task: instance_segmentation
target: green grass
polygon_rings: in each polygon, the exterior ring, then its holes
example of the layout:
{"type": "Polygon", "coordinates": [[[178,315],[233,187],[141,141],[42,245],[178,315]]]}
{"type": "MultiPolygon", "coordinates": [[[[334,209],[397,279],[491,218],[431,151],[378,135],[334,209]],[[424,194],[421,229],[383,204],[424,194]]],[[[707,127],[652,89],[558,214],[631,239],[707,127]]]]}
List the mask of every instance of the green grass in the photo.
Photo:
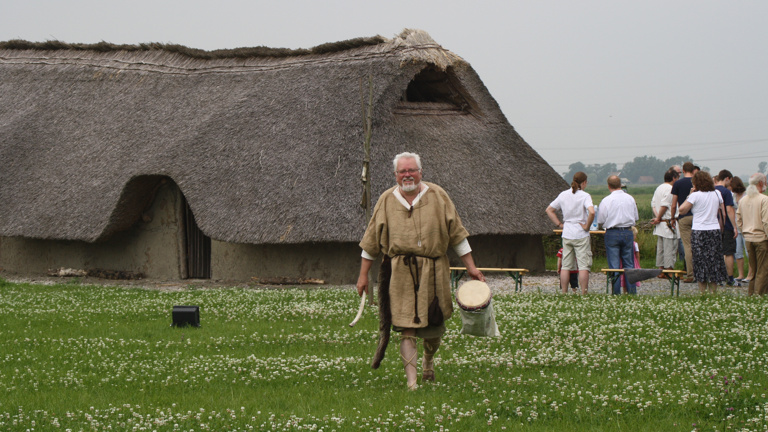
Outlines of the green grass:
{"type": "Polygon", "coordinates": [[[155,430],[159,431],[284,430],[362,431],[377,430],[596,430],[615,431],[766,430],[768,336],[766,300],[726,295],[676,298],[657,296],[619,297],[594,294],[582,297],[533,294],[495,296],[494,304],[502,338],[477,338],[459,334],[460,318],[452,317],[436,363],[437,382],[408,393],[394,339],[379,371],[368,366],[376,344],[377,317],[370,307],[357,327],[347,327],[359,299],[350,289],[189,289],[175,292],[74,285],[47,286],[0,282],[0,431],[155,430]],[[200,305],[202,328],[170,328],[172,305],[191,304],[200,305]]]}

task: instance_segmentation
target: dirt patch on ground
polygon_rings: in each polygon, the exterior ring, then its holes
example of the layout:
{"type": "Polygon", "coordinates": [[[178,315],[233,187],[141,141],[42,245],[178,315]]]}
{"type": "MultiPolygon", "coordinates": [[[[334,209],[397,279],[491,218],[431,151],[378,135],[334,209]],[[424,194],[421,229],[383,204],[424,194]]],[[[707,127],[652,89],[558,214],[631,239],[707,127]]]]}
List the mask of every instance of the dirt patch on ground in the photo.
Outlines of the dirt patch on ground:
{"type": "MultiPolygon", "coordinates": [[[[263,284],[253,281],[248,282],[205,279],[171,280],[154,280],[150,279],[128,280],[103,279],[90,276],[77,277],[28,276],[12,275],[2,272],[0,276],[9,282],[20,283],[29,283],[49,285],[70,283],[84,285],[112,286],[169,291],[179,291],[197,289],[243,288],[248,289],[279,289],[298,288],[309,289],[338,288],[354,290],[355,284],[330,285],[326,284],[321,285],[309,284],[298,285],[294,284],[277,285],[263,284]]],[[[524,276],[521,293],[557,294],[559,290],[559,280],[556,272],[551,271],[529,276],[524,276]]],[[[515,282],[511,277],[501,274],[486,274],[487,282],[495,294],[515,294],[515,282]]],[[[638,295],[670,295],[671,287],[669,279],[653,279],[643,281],[638,289],[638,295]]],[[[589,294],[606,294],[606,276],[601,273],[590,273],[589,294]]],[[[680,283],[680,295],[699,295],[698,285],[694,283],[680,283]]],[[[746,295],[747,287],[731,287],[725,286],[719,288],[718,293],[734,295],[746,295]]]]}

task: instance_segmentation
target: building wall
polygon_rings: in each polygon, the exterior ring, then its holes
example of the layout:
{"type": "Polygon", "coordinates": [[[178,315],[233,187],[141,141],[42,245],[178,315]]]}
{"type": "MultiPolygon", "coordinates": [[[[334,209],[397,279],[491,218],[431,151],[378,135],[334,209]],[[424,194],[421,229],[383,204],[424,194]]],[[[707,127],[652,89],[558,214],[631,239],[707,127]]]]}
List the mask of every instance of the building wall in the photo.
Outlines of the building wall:
{"type": "Polygon", "coordinates": [[[180,230],[183,226],[181,220],[182,197],[177,186],[172,182],[168,182],[158,189],[156,197],[150,209],[144,213],[142,220],[128,230],[118,233],[105,241],[96,243],[77,241],[43,240],[13,237],[4,237],[0,243],[0,268],[11,273],[39,275],[47,273],[49,269],[68,268],[87,270],[116,270],[144,274],[147,278],[162,279],[181,279],[183,271],[180,230]]]}
{"type": "Polygon", "coordinates": [[[258,245],[226,243],[212,240],[212,257],[211,270],[213,279],[232,280],[249,280],[253,277],[266,278],[304,278],[319,279],[331,284],[348,284],[357,282],[360,266],[360,249],[356,243],[317,243],[293,245],[258,245]]]}
{"type": "MultiPolygon", "coordinates": [[[[541,272],[545,270],[545,260],[541,235],[485,235],[483,236],[471,236],[468,241],[473,250],[472,255],[477,267],[496,268],[524,268],[534,272],[541,272]]],[[[458,261],[456,266],[464,266],[458,261]]]]}
{"type": "MultiPolygon", "coordinates": [[[[355,243],[323,243],[299,245],[255,245],[226,243],[213,240],[212,245],[212,278],[224,280],[249,280],[253,277],[266,278],[305,278],[320,279],[329,284],[355,284],[358,278],[360,266],[360,247],[355,243]]],[[[543,248],[541,236],[507,235],[509,236],[472,236],[469,240],[477,267],[508,268],[512,267],[529,269],[533,272],[543,271],[545,265],[543,248]]],[[[452,266],[463,266],[462,262],[451,250],[449,254],[452,266]]],[[[372,277],[375,282],[378,269],[378,259],[372,272],[372,277]]]]}
{"type": "MultiPolygon", "coordinates": [[[[0,240],[0,268],[9,273],[38,275],[47,273],[49,269],[61,268],[115,270],[140,273],[151,279],[176,280],[186,278],[186,254],[184,250],[183,197],[175,183],[169,181],[159,188],[152,206],[133,227],[103,242],[95,243],[5,237],[0,240]]],[[[257,245],[228,243],[212,240],[211,251],[211,264],[212,280],[250,281],[252,277],[269,278],[303,278],[320,279],[329,284],[353,284],[357,281],[360,265],[360,249],[357,243],[318,243],[293,245],[257,245]]],[[[475,261],[479,267],[520,267],[535,271],[544,271],[544,252],[540,236],[507,235],[503,236],[474,236],[469,239],[475,261]]],[[[450,250],[451,265],[462,266],[460,259],[450,250]]],[[[373,281],[378,271],[378,261],[373,270],[373,281]]]]}

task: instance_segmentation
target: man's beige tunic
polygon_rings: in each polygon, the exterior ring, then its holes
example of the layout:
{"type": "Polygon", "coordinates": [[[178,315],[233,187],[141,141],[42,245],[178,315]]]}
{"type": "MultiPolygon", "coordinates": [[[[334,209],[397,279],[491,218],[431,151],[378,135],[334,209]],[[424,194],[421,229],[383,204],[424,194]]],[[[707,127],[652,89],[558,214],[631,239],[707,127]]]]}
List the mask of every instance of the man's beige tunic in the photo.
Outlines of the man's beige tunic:
{"type": "Polygon", "coordinates": [[[750,196],[747,193],[738,203],[738,208],[736,212],[737,226],[741,231],[745,241],[757,243],[768,240],[768,196],[761,194],[750,196]]]}
{"type": "Polygon", "coordinates": [[[459,244],[470,235],[462,224],[453,203],[445,191],[435,184],[424,182],[429,187],[410,212],[393,194],[397,186],[385,191],[376,204],[373,215],[359,246],[374,258],[383,253],[392,258],[392,275],[390,285],[392,324],[399,327],[414,328],[426,327],[428,323],[428,308],[434,297],[436,288],[442,311],[446,320],[451,316],[453,308],[451,295],[449,260],[446,254],[449,247],[459,244]],[[416,273],[417,266],[421,289],[415,294],[412,274],[416,273]],[[405,258],[409,255],[416,256],[417,265],[410,269],[405,258]],[[414,319],[416,312],[414,303],[418,297],[418,324],[414,319]]]}

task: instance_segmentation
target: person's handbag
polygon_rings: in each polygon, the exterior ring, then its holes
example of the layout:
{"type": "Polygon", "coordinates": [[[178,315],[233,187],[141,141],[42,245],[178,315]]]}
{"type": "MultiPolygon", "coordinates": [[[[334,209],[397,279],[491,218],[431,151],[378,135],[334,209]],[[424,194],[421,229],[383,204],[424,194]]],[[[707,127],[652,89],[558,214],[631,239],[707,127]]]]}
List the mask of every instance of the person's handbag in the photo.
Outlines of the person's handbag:
{"type": "Polygon", "coordinates": [[[725,211],[722,205],[718,208],[718,221],[721,233],[724,232],[725,211]]]}

